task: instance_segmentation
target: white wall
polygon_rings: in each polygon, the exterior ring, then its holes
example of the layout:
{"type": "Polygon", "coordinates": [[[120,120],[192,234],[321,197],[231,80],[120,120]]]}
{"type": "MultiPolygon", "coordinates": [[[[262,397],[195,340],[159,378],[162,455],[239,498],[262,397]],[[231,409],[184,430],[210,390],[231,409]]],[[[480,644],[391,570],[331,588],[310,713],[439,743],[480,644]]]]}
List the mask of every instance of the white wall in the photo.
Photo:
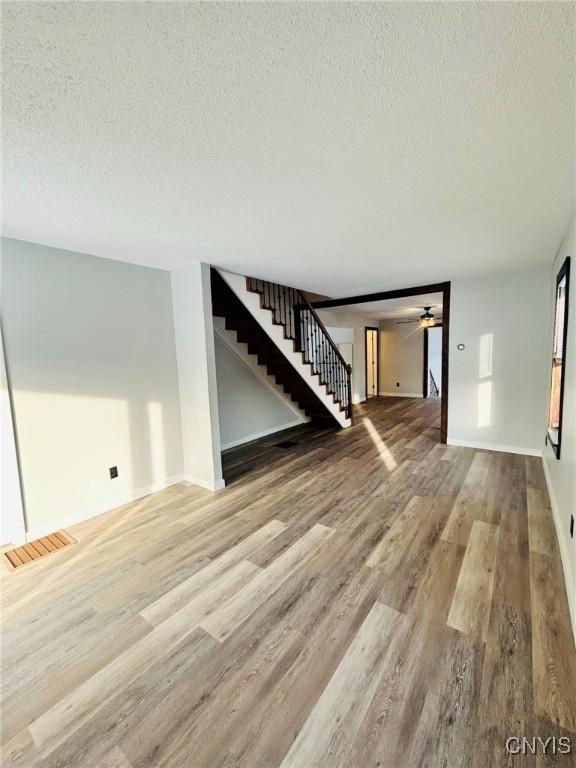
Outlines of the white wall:
{"type": "Polygon", "coordinates": [[[217,389],[209,265],[197,263],[170,273],[173,306],[180,403],[184,472],[187,480],[212,490],[224,487],[221,463],[217,389]]]}
{"type": "Polygon", "coordinates": [[[549,272],[546,268],[526,271],[500,273],[452,281],[450,330],[448,442],[453,443],[526,453],[540,454],[545,427],[545,403],[548,384],[548,360],[550,312],[549,272]],[[463,352],[457,349],[458,344],[465,344],[463,352]]]}
{"type": "Polygon", "coordinates": [[[423,395],[422,389],[423,377],[423,333],[418,323],[399,323],[394,320],[381,320],[380,325],[380,333],[379,390],[380,394],[419,397],[423,395]]]}
{"type": "Polygon", "coordinates": [[[370,317],[347,311],[345,307],[341,309],[320,309],[316,311],[335,342],[353,343],[353,351],[352,374],[351,380],[353,404],[366,401],[366,378],[365,367],[366,363],[365,344],[365,327],[378,327],[378,320],[370,317]],[[335,329],[340,329],[340,333],[335,329]]]}
{"type": "Polygon", "coordinates": [[[336,344],[347,343],[353,344],[354,340],[354,327],[340,327],[334,326],[328,327],[327,325],[326,329],[331,337],[336,344]]]}
{"type": "Polygon", "coordinates": [[[24,516],[20,483],[19,471],[11,406],[11,401],[5,365],[2,335],[0,326],[0,439],[0,547],[7,544],[20,545],[26,542],[24,516]]]}
{"type": "Polygon", "coordinates": [[[573,217],[549,274],[548,287],[550,294],[550,309],[548,321],[547,352],[545,367],[547,379],[547,395],[544,407],[543,419],[546,424],[548,404],[552,347],[552,311],[557,274],[566,256],[571,256],[571,274],[569,290],[569,318],[564,391],[562,439],[560,459],[556,459],[550,446],[543,446],[543,456],[545,472],[552,504],[562,556],[569,600],[572,614],[572,622],[576,637],[576,537],[571,539],[569,531],[571,513],[576,517],[576,221],[573,217]]]}
{"type": "Polygon", "coordinates": [[[121,504],[145,492],[180,478],[183,469],[175,346],[169,273],[9,239],[2,239],[2,316],[7,370],[12,390],[28,530],[39,535],[121,504]],[[120,477],[110,480],[108,469],[117,465],[120,477]]]}
{"type": "Polygon", "coordinates": [[[299,416],[285,401],[272,385],[265,383],[255,371],[216,334],[215,339],[215,352],[221,446],[223,450],[230,447],[303,423],[305,414],[299,416]]]}

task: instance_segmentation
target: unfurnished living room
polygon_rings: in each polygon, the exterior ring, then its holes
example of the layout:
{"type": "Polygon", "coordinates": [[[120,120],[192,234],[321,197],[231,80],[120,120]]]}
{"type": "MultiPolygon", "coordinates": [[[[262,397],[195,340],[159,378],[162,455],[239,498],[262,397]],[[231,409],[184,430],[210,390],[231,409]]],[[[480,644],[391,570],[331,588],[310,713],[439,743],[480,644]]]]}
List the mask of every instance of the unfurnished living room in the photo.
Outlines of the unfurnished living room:
{"type": "Polygon", "coordinates": [[[2,0],[2,160],[1,320],[0,763],[5,768],[539,768],[576,765],[576,194],[576,5],[572,2],[142,2],[2,0]]]}

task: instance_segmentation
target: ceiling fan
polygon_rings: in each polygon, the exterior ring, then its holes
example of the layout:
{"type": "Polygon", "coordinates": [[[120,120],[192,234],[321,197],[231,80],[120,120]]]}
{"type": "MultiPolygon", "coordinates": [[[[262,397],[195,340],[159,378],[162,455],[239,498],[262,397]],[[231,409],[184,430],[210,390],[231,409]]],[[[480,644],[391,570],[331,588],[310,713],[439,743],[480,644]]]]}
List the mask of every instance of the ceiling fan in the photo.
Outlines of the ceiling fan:
{"type": "Polygon", "coordinates": [[[419,323],[422,328],[430,327],[434,326],[437,320],[436,316],[429,311],[434,307],[432,305],[428,305],[420,308],[424,309],[424,313],[418,318],[414,318],[409,320],[405,320],[397,321],[397,324],[410,323],[419,323]]]}

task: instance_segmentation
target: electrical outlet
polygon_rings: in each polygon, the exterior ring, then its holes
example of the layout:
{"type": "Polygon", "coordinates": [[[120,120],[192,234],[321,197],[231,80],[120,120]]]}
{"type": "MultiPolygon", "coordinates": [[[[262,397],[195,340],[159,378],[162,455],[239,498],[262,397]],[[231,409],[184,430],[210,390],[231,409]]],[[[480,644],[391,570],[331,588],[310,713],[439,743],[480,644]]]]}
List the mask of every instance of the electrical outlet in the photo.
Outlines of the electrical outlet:
{"type": "Polygon", "coordinates": [[[110,479],[113,479],[118,477],[118,470],[117,466],[109,467],[109,471],[110,479]]]}
{"type": "Polygon", "coordinates": [[[400,383],[398,382],[396,382],[396,387],[399,387],[400,385],[400,383]]]}
{"type": "Polygon", "coordinates": [[[571,515],[570,522],[570,535],[572,539],[574,535],[574,517],[575,516],[571,515]]]}

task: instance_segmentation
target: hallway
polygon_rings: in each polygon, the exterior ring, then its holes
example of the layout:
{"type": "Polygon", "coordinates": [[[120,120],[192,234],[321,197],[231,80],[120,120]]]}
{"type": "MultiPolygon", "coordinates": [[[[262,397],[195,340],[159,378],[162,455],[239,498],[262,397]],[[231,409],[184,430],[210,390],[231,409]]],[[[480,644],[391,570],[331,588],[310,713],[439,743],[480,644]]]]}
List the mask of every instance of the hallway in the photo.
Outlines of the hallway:
{"type": "MultiPolygon", "coordinates": [[[[293,458],[304,455],[311,446],[316,448],[323,444],[328,448],[333,438],[339,439],[340,429],[330,424],[324,425],[320,422],[312,422],[276,433],[228,450],[222,453],[223,470],[227,485],[237,481],[239,477],[267,467],[271,469],[277,464],[285,463],[288,457],[293,458]]],[[[404,437],[411,438],[415,436],[415,427],[423,428],[431,442],[440,441],[440,399],[427,399],[375,397],[364,403],[353,406],[353,418],[354,424],[365,419],[376,420],[382,429],[392,430],[392,440],[400,436],[399,432],[405,433],[404,437]]],[[[316,462],[322,461],[322,456],[316,456],[316,462]]]]}

